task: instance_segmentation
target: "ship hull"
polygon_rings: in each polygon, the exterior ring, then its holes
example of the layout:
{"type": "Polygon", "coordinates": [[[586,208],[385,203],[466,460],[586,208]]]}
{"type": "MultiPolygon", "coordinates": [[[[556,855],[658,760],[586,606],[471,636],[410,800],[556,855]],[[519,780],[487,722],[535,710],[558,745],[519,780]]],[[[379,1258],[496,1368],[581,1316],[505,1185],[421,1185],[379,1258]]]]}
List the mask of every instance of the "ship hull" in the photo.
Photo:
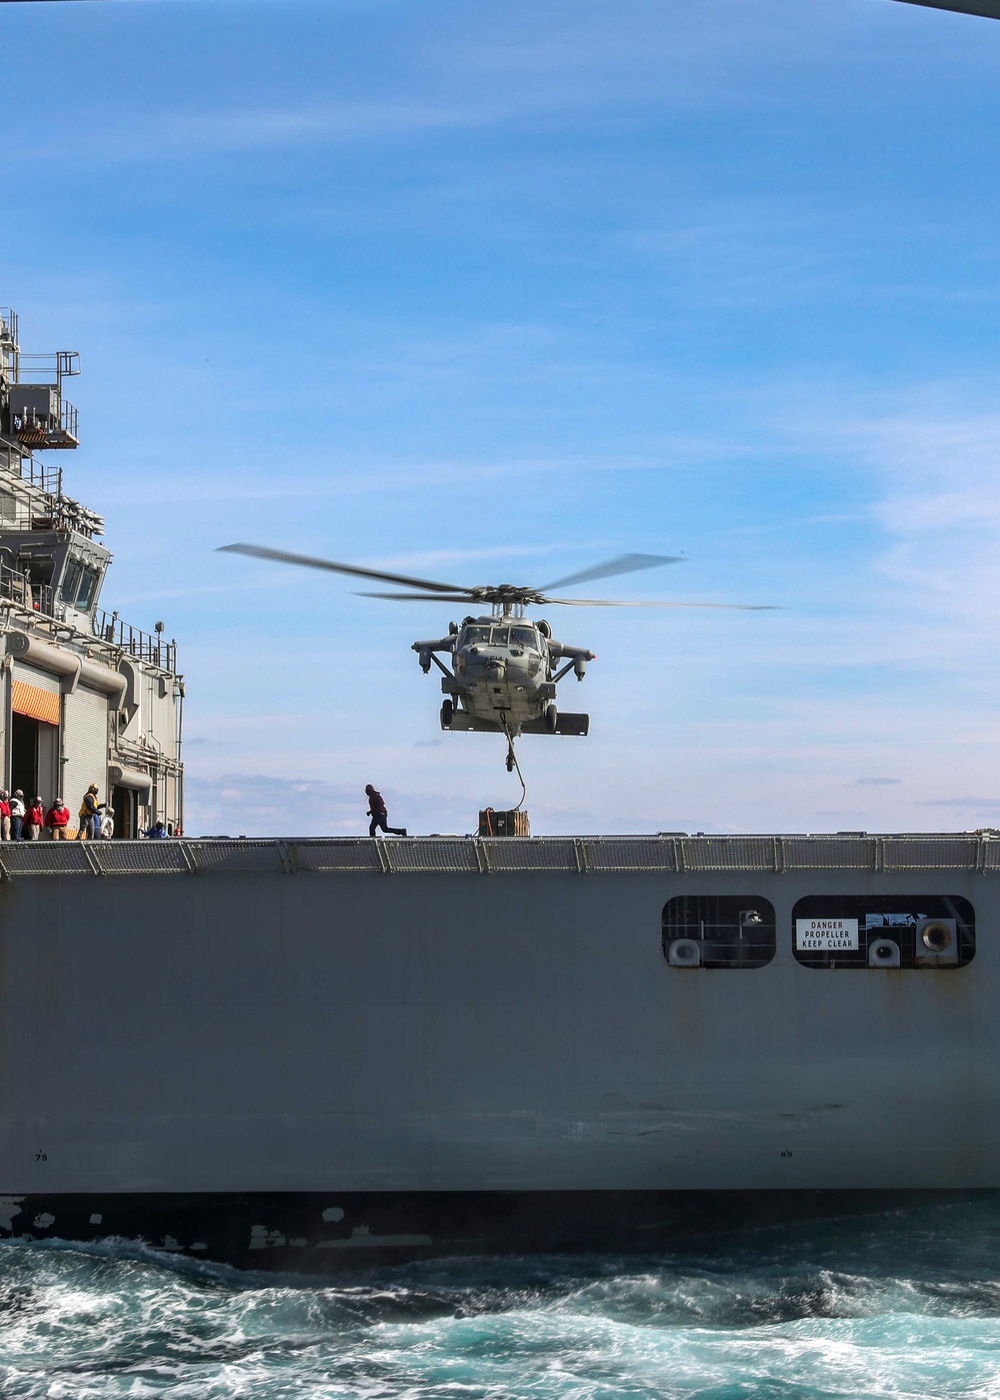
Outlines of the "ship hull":
{"type": "Polygon", "coordinates": [[[750,1222],[892,1206],[918,1191],[935,1195],[1000,1188],[1000,895],[991,843],[950,837],[908,847],[859,841],[845,849],[801,851],[774,838],[774,869],[744,847],[656,841],[626,854],[634,869],[600,871],[611,847],[592,842],[112,843],[0,851],[0,1051],[0,1231],[43,1238],[141,1237],[158,1248],[267,1267],[339,1269],[356,1263],[478,1251],[666,1248],[687,1236],[750,1222]],[[805,967],[794,952],[798,901],[859,896],[901,905],[917,896],[975,910],[976,956],[965,966],[938,968],[805,967]],[[662,953],[665,903],[690,893],[774,908],[775,952],[765,966],[718,969],[672,967],[662,953]]]}
{"type": "Polygon", "coordinates": [[[748,1232],[818,1224],[831,1220],[866,1220],[924,1206],[970,1202],[1000,1204],[1000,1191],[878,1190],[651,1191],[272,1193],[153,1193],[7,1197],[1,1207],[5,1235],[22,1239],[60,1239],[97,1247],[110,1240],[172,1256],[224,1264],[247,1270],[332,1274],[448,1257],[607,1253],[641,1255],[693,1252],[736,1243],[748,1232]]]}

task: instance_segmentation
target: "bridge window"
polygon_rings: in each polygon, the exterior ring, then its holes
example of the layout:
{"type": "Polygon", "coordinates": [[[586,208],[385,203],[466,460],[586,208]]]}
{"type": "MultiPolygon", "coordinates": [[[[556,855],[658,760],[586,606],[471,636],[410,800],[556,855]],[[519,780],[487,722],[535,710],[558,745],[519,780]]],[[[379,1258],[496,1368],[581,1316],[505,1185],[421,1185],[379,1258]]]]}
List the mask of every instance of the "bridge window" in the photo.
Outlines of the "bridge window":
{"type": "Polygon", "coordinates": [[[971,961],[975,952],[975,911],[970,902],[959,896],[859,895],[813,896],[799,900],[792,913],[792,944],[795,958],[805,966],[828,969],[953,969],[971,961]]]}
{"type": "Polygon", "coordinates": [[[99,571],[76,558],[71,558],[67,564],[61,588],[61,595],[64,602],[70,606],[83,611],[88,610],[94,599],[99,579],[99,571]]]}
{"type": "Polygon", "coordinates": [[[702,896],[687,895],[671,898],[662,910],[662,954],[673,968],[691,967],[704,969],[759,968],[774,958],[776,943],[776,924],[773,906],[766,899],[751,895],[702,896]]]}

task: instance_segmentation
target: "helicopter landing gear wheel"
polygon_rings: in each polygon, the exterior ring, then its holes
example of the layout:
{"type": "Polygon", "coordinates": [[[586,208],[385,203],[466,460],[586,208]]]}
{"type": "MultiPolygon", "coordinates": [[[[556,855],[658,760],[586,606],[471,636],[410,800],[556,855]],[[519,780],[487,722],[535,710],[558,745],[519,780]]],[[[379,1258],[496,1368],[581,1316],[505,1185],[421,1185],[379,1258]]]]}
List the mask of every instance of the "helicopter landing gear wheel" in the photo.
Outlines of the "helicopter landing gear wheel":
{"type": "Polygon", "coordinates": [[[555,704],[550,703],[545,712],[545,722],[546,730],[551,733],[556,732],[558,721],[558,711],[555,704]]]}
{"type": "Polygon", "coordinates": [[[454,715],[454,702],[450,699],[445,699],[442,704],[440,712],[440,720],[442,729],[450,729],[454,715]]]}

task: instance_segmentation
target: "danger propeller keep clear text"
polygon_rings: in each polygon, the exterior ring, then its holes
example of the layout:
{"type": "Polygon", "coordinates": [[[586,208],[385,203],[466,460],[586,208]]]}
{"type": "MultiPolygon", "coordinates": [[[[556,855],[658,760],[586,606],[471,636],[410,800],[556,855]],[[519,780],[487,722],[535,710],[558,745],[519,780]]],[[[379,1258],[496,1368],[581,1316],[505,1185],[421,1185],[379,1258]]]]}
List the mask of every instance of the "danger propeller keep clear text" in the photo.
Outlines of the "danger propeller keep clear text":
{"type": "Polygon", "coordinates": [[[857,951],[859,947],[859,925],[857,919],[843,918],[796,919],[796,950],[810,952],[857,951]]]}

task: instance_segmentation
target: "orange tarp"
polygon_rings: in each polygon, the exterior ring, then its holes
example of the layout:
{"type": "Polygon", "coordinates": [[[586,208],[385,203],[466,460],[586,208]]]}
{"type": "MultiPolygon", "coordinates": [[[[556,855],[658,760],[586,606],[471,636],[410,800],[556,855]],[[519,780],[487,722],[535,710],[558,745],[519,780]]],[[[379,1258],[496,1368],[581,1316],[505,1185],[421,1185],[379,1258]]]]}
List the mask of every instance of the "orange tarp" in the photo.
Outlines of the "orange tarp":
{"type": "Polygon", "coordinates": [[[23,681],[15,680],[12,687],[12,708],[13,712],[53,725],[58,725],[60,714],[60,696],[23,681]]]}

